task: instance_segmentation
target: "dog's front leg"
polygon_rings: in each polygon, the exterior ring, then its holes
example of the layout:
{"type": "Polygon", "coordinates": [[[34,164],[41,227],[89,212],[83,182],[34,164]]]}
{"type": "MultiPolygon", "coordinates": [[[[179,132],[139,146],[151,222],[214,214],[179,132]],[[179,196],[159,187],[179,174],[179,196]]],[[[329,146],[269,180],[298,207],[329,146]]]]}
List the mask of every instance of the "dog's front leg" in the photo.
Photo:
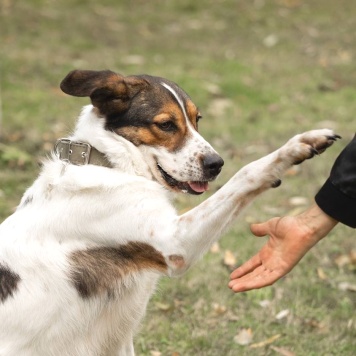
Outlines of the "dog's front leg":
{"type": "Polygon", "coordinates": [[[183,253],[166,256],[168,262],[170,275],[177,275],[182,273],[198,259],[221,235],[224,230],[228,227],[241,211],[248,204],[257,196],[271,187],[277,187],[284,172],[294,164],[298,164],[307,159],[311,158],[316,154],[320,154],[338,138],[332,131],[326,130],[314,130],[295,136],[279,149],[272,153],[244,167],[225,185],[216,193],[200,205],[177,218],[176,225],[175,242],[183,253]]]}
{"type": "Polygon", "coordinates": [[[134,345],[133,347],[133,342],[131,339],[131,341],[127,343],[124,347],[121,348],[115,353],[111,351],[108,354],[108,356],[113,356],[111,355],[120,356],[135,356],[134,345]]]}

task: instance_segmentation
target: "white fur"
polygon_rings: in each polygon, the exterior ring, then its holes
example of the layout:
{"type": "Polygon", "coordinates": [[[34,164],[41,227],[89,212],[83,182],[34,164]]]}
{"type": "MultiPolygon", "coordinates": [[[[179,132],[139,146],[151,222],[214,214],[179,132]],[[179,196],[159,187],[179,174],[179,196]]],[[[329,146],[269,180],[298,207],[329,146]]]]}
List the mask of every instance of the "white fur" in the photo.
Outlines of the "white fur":
{"type": "MultiPolygon", "coordinates": [[[[21,277],[17,291],[0,305],[0,356],[40,356],[134,355],[132,339],[144,314],[150,296],[153,292],[159,276],[158,272],[143,270],[120,281],[115,287],[118,298],[96,297],[85,299],[81,298],[69,279],[68,255],[74,251],[90,247],[120,245],[132,241],[144,242],[151,245],[163,255],[168,266],[167,275],[178,276],[188,269],[217,240],[238,214],[254,197],[271,186],[295,160],[307,158],[310,153],[310,145],[326,141],[326,137],[334,134],[329,130],[320,130],[297,136],[277,151],[245,167],[214,195],[192,210],[179,217],[172,205],[169,192],[153,178],[157,173],[153,156],[158,154],[161,163],[168,171],[172,154],[161,148],[137,147],[121,137],[104,129],[104,120],[96,116],[92,106],[86,106],[80,117],[72,139],[87,142],[107,155],[115,168],[111,169],[92,165],[76,166],[64,162],[55,157],[44,164],[41,174],[25,194],[16,212],[0,225],[0,263],[7,266],[21,277]]],[[[195,150],[205,150],[211,147],[197,134],[186,144],[195,150]],[[198,149],[197,141],[204,144],[198,149]]],[[[185,146],[178,165],[184,165],[183,158],[189,154],[185,146]]],[[[197,177],[187,177],[193,181],[197,177]]]]}

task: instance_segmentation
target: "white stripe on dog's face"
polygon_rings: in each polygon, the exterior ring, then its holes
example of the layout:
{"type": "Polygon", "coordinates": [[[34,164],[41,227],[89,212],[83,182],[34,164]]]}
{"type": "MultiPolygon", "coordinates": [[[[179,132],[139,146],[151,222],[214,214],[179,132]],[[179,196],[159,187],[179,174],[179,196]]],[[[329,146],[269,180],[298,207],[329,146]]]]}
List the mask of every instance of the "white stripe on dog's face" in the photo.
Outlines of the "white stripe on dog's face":
{"type": "Polygon", "coordinates": [[[182,99],[181,99],[173,88],[167,84],[163,82],[161,82],[161,85],[170,91],[177,101],[180,106],[181,109],[183,113],[186,120],[187,124],[189,123],[189,119],[188,119],[186,111],[182,99]]]}
{"type": "Polygon", "coordinates": [[[177,101],[181,109],[185,119],[187,127],[188,127],[193,136],[196,135],[202,139],[203,141],[207,143],[198,133],[193,126],[191,122],[188,117],[187,113],[185,109],[184,102],[173,88],[167,84],[162,82],[161,85],[165,87],[166,89],[170,91],[177,101]]]}

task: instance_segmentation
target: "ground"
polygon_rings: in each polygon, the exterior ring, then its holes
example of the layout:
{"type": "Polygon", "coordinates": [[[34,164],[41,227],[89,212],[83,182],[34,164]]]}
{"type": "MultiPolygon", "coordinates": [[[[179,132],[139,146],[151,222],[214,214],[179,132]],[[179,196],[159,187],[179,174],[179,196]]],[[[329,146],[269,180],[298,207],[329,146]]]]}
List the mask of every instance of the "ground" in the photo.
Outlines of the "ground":
{"type": "MultiPolygon", "coordinates": [[[[271,287],[242,294],[233,294],[227,287],[231,266],[241,263],[258,250],[264,240],[253,237],[249,231],[249,223],[285,214],[296,214],[312,204],[314,195],[327,177],[333,161],[355,132],[356,94],[356,2],[347,0],[274,0],[235,1],[231,0],[167,1],[80,1],[31,0],[20,2],[0,0],[1,71],[0,80],[0,221],[13,211],[25,189],[39,173],[38,163],[50,152],[55,140],[70,131],[81,106],[88,103],[87,99],[73,98],[62,94],[57,85],[71,69],[109,69],[126,74],[149,74],[163,76],[178,83],[188,92],[203,114],[200,129],[226,161],[222,175],[211,187],[211,194],[243,165],[266,154],[281,145],[294,134],[314,128],[331,128],[344,137],[324,154],[289,172],[281,187],[270,191],[252,205],[219,244],[184,277],[177,279],[163,279],[153,300],[135,344],[137,355],[353,355],[356,347],[355,231],[340,225],[310,252],[288,276],[271,287]]],[[[182,211],[193,207],[206,197],[179,196],[176,203],[182,211]]]]}

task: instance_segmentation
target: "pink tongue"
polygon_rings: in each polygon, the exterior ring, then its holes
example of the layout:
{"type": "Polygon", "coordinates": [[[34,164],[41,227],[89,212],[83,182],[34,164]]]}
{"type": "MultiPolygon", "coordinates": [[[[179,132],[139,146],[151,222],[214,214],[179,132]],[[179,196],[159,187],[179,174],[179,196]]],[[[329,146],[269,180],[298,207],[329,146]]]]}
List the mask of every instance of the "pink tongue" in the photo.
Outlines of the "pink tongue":
{"type": "Polygon", "coordinates": [[[196,192],[200,192],[198,193],[204,192],[208,190],[208,182],[190,182],[188,183],[190,187],[190,188],[196,192]]]}

